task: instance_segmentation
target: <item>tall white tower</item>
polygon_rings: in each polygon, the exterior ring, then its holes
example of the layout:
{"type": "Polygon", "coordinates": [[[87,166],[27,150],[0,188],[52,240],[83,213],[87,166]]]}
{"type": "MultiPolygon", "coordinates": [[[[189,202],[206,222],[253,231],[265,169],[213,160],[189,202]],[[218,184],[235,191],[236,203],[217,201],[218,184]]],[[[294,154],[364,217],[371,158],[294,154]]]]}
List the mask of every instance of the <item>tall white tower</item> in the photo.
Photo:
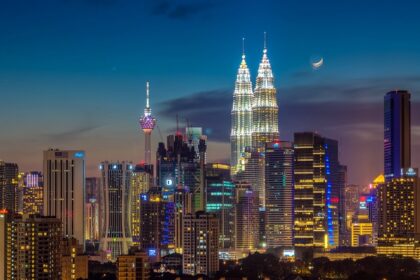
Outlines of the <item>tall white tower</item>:
{"type": "Polygon", "coordinates": [[[144,114],[139,120],[141,128],[143,131],[145,135],[145,164],[151,164],[151,135],[154,128],[156,124],[156,119],[151,115],[151,111],[149,99],[150,98],[149,91],[149,82],[147,82],[146,85],[146,106],[144,110],[144,114]]]}
{"type": "Polygon", "coordinates": [[[252,110],[253,123],[252,140],[252,146],[260,152],[264,150],[266,143],[269,143],[279,139],[278,114],[279,111],[276,96],[276,89],[274,86],[274,79],[270,63],[267,54],[266,40],[264,40],[264,45],[263,56],[259,66],[254,95],[252,110]]]}
{"type": "Polygon", "coordinates": [[[246,147],[251,147],[252,143],[252,102],[253,96],[252,85],[250,77],[250,72],[246,63],[244,50],[243,49],[242,59],[237,75],[233,99],[233,105],[231,113],[231,174],[236,175],[239,171],[243,170],[243,166],[241,160],[246,147]]]}

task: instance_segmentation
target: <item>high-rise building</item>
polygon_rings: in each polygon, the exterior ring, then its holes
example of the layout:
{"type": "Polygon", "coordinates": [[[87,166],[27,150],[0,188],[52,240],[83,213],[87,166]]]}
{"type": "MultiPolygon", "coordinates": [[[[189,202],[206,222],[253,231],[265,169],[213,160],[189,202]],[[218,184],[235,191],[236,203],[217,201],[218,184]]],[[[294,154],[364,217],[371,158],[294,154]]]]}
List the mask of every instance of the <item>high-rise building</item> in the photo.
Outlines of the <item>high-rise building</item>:
{"type": "Polygon", "coordinates": [[[259,203],[261,207],[265,208],[265,187],[264,178],[265,172],[264,170],[265,166],[265,162],[264,153],[256,152],[249,152],[249,148],[243,159],[245,168],[244,171],[237,173],[236,180],[249,183],[251,186],[253,191],[259,195],[259,203]]]}
{"type": "Polygon", "coordinates": [[[19,172],[18,169],[18,165],[14,163],[7,163],[3,161],[0,161],[0,209],[7,209],[10,211],[16,212],[17,210],[16,200],[18,184],[18,176],[19,172]]]}
{"type": "Polygon", "coordinates": [[[41,172],[29,172],[24,174],[23,178],[24,182],[23,195],[23,214],[37,214],[41,215],[43,212],[43,177],[41,172]]]}
{"type": "Polygon", "coordinates": [[[206,212],[213,213],[219,218],[219,235],[220,233],[219,242],[219,248],[227,249],[234,247],[234,231],[235,233],[234,222],[235,184],[231,181],[229,176],[230,166],[226,164],[217,163],[207,164],[206,169],[206,180],[207,192],[206,212]]]}
{"type": "Polygon", "coordinates": [[[293,160],[294,150],[291,142],[277,141],[275,142],[266,144],[265,155],[265,208],[266,212],[265,227],[267,248],[273,248],[283,246],[293,246],[293,160]]]}
{"type": "Polygon", "coordinates": [[[231,114],[231,134],[230,138],[231,144],[231,173],[234,177],[238,172],[245,170],[241,159],[244,155],[246,147],[251,147],[252,143],[252,101],[253,97],[252,84],[248,67],[245,60],[245,55],[243,52],[241,63],[238,70],[233,98],[233,104],[231,114]]]}
{"type": "Polygon", "coordinates": [[[340,223],[343,215],[340,211],[342,201],[341,197],[344,190],[345,182],[345,166],[340,165],[338,158],[338,141],[325,138],[313,132],[303,132],[294,134],[294,182],[295,186],[294,197],[294,236],[295,246],[300,247],[316,247],[333,248],[339,245],[340,227],[340,223]]]}
{"type": "Polygon", "coordinates": [[[140,246],[148,255],[152,262],[159,261],[162,256],[175,252],[175,236],[176,232],[175,225],[175,203],[170,201],[164,200],[159,189],[155,188],[152,188],[146,193],[141,194],[141,202],[140,206],[141,222],[140,228],[141,232],[140,246]]]}
{"type": "Polygon", "coordinates": [[[253,250],[259,248],[259,226],[260,228],[259,219],[259,200],[258,193],[252,190],[251,186],[248,184],[236,183],[235,208],[235,249],[240,250],[253,250]]]}
{"type": "Polygon", "coordinates": [[[194,151],[196,152],[196,157],[199,158],[200,158],[199,147],[200,140],[203,136],[202,127],[195,127],[187,126],[185,129],[185,134],[189,145],[194,147],[194,151]]]}
{"type": "Polygon", "coordinates": [[[101,210],[102,214],[100,250],[106,252],[108,260],[116,261],[118,255],[127,254],[132,244],[130,211],[131,211],[130,203],[131,199],[130,187],[133,165],[128,162],[109,162],[105,161],[100,164],[101,176],[101,184],[102,192],[101,196],[102,206],[101,210]]]}
{"type": "Polygon", "coordinates": [[[127,255],[122,255],[118,257],[117,264],[117,279],[122,280],[148,280],[150,277],[150,267],[147,254],[144,252],[138,251],[134,251],[136,252],[131,252],[127,255]]]}
{"type": "Polygon", "coordinates": [[[147,82],[146,87],[146,106],[144,110],[144,114],[140,119],[140,126],[143,131],[145,135],[145,154],[144,159],[146,164],[151,164],[151,135],[154,128],[156,124],[156,120],[151,114],[151,109],[149,101],[149,82],[147,82]]]}
{"type": "Polygon", "coordinates": [[[62,269],[61,274],[61,280],[86,279],[88,279],[88,255],[83,254],[83,246],[80,245],[76,239],[72,238],[64,238],[62,241],[62,250],[61,265],[62,269]]]}
{"type": "Polygon", "coordinates": [[[410,94],[408,91],[396,90],[387,93],[384,98],[384,174],[387,181],[394,177],[402,176],[401,171],[403,169],[407,169],[411,167],[411,145],[410,98],[410,94]]]}
{"type": "Polygon", "coordinates": [[[156,167],[157,173],[156,175],[157,185],[162,191],[163,198],[168,199],[177,189],[182,188],[193,194],[193,203],[194,211],[204,209],[205,205],[205,163],[206,143],[205,136],[202,136],[199,142],[199,153],[203,155],[197,158],[195,150],[193,145],[189,145],[188,142],[184,141],[183,137],[179,132],[175,136],[171,135],[167,137],[167,149],[163,143],[159,143],[157,154],[156,167]]]}
{"type": "Polygon", "coordinates": [[[184,216],[183,261],[183,273],[190,275],[205,274],[203,275],[211,276],[219,270],[219,258],[218,254],[219,232],[218,233],[219,226],[217,217],[213,214],[200,211],[193,214],[188,214],[184,216]]]}
{"type": "Polygon", "coordinates": [[[85,236],[86,240],[92,243],[98,242],[100,238],[99,227],[100,216],[99,205],[101,204],[99,199],[100,195],[100,178],[94,177],[86,178],[86,183],[85,208],[86,206],[85,212],[86,216],[85,221],[86,225],[85,232],[85,236]]]}
{"type": "Polygon", "coordinates": [[[259,152],[263,152],[266,144],[275,141],[279,139],[279,126],[278,109],[276,93],[276,89],[274,85],[274,79],[270,63],[267,54],[266,44],[264,44],[263,56],[259,66],[252,106],[252,117],[253,121],[252,136],[252,146],[259,152]]]}
{"type": "Polygon", "coordinates": [[[81,244],[85,244],[84,230],[85,224],[84,218],[85,218],[85,152],[81,151],[52,149],[44,151],[43,160],[44,187],[43,198],[44,203],[43,210],[44,216],[54,216],[60,220],[63,225],[62,232],[64,237],[77,239],[81,244]]]}
{"type": "Polygon", "coordinates": [[[4,211],[0,216],[0,275],[1,279],[38,279],[42,280],[57,279],[61,279],[61,241],[62,237],[61,226],[61,221],[53,217],[45,217],[37,215],[15,215],[9,214],[4,211]]]}
{"type": "Polygon", "coordinates": [[[139,164],[135,166],[132,174],[131,185],[131,209],[130,213],[131,217],[131,224],[133,244],[134,246],[138,246],[140,244],[141,232],[140,225],[141,227],[141,216],[140,214],[141,196],[142,193],[147,193],[152,186],[153,182],[153,165],[139,164]]]}

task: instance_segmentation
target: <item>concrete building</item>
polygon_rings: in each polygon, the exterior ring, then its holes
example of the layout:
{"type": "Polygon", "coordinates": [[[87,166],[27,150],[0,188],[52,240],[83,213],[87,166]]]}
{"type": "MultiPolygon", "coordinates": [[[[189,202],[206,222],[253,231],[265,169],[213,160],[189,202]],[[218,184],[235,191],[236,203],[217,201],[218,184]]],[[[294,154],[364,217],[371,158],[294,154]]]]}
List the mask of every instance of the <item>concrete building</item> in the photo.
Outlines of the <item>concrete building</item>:
{"type": "Polygon", "coordinates": [[[43,157],[44,188],[43,197],[44,204],[43,209],[44,216],[54,216],[62,222],[62,232],[64,237],[77,239],[81,244],[85,245],[85,155],[84,151],[50,149],[44,152],[43,157]]]}

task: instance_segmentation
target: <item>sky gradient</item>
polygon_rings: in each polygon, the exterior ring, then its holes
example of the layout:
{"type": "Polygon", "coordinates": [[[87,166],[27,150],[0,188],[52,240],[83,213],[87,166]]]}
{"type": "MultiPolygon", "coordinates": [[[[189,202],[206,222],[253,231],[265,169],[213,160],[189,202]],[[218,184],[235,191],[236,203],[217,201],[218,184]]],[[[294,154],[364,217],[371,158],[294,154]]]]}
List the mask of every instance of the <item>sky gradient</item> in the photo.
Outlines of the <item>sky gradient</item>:
{"type": "MultiPolygon", "coordinates": [[[[268,32],[268,55],[272,65],[278,94],[280,136],[282,140],[292,140],[294,132],[310,130],[338,140],[341,164],[348,165],[348,183],[367,184],[383,169],[383,97],[388,90],[407,89],[412,93],[412,155],[414,167],[420,167],[420,36],[419,4],[409,1],[206,1],[198,0],[168,1],[75,0],[5,0],[0,5],[0,159],[18,163],[22,171],[42,170],[42,150],[49,148],[86,149],[88,176],[96,176],[98,163],[103,160],[129,160],[137,162],[143,159],[143,136],[137,123],[145,104],[145,81],[150,80],[152,113],[157,118],[162,137],[175,130],[175,115],[179,115],[180,125],[184,127],[186,118],[195,126],[202,126],[209,137],[209,160],[229,160],[230,114],[234,83],[242,52],[242,37],[246,37],[245,50],[254,85],[258,64],[262,56],[263,32],[268,32]],[[324,56],[325,64],[317,72],[311,68],[310,61],[313,56],[324,56]]],[[[156,128],[153,135],[153,154],[161,138],[156,128]]]]}

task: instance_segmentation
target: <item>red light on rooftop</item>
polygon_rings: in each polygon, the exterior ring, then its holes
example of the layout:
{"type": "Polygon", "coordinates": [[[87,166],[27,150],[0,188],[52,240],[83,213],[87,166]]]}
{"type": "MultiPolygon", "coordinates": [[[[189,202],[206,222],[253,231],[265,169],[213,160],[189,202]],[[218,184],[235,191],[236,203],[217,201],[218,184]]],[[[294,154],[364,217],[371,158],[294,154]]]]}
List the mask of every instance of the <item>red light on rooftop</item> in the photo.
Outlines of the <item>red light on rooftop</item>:
{"type": "Polygon", "coordinates": [[[337,204],[339,203],[339,198],[337,197],[332,197],[331,200],[332,203],[337,204]]]}

